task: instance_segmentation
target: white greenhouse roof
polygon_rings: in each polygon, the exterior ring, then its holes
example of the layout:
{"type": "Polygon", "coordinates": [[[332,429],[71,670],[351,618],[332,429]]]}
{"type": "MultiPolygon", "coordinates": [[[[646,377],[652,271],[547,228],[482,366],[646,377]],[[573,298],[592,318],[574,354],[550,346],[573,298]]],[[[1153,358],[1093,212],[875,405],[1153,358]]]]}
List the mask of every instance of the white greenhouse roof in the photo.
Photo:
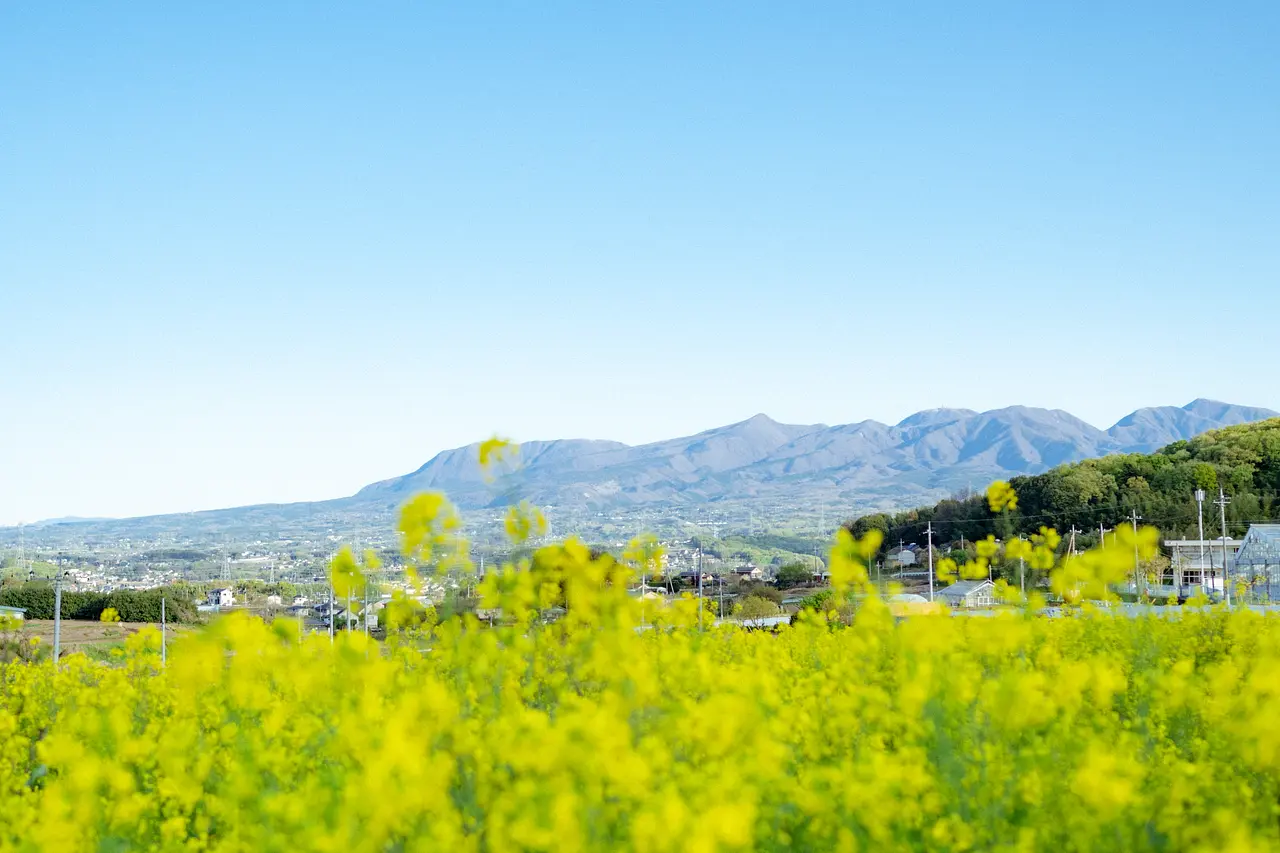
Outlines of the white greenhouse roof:
{"type": "Polygon", "coordinates": [[[1256,567],[1267,566],[1280,566],[1280,524],[1252,524],[1248,531],[1235,558],[1235,565],[1256,567]]]}

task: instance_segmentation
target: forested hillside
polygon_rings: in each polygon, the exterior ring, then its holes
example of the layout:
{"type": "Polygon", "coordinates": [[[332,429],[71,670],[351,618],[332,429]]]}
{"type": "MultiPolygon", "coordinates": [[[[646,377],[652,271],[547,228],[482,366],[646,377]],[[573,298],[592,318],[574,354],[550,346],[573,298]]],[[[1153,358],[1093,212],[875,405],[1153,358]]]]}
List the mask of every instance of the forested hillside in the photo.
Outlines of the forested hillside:
{"type": "Polygon", "coordinates": [[[1229,499],[1226,512],[1228,535],[1239,538],[1251,522],[1276,520],[1280,513],[1280,418],[1209,431],[1188,441],[1177,441],[1151,454],[1117,454],[1059,466],[1042,474],[1012,478],[1011,482],[1019,497],[1016,511],[995,515],[982,495],[944,500],[935,505],[892,514],[879,513],[858,518],[847,526],[858,536],[875,527],[884,532],[886,547],[902,541],[924,543],[927,523],[933,522],[935,544],[983,538],[992,533],[998,537],[1033,533],[1045,524],[1066,534],[1073,526],[1080,530],[1078,545],[1096,543],[1100,525],[1109,528],[1127,521],[1135,510],[1143,523],[1156,525],[1166,538],[1197,537],[1196,488],[1203,488],[1208,494],[1205,506],[1206,537],[1220,535],[1219,508],[1208,501],[1217,499],[1220,487],[1229,499]]]}

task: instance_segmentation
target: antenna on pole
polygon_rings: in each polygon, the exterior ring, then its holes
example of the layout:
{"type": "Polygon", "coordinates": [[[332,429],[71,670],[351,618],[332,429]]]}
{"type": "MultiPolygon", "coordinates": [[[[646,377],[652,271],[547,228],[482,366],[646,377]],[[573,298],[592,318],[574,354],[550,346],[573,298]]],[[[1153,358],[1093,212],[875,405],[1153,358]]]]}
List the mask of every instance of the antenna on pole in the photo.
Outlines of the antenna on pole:
{"type": "Polygon", "coordinates": [[[1200,567],[1201,586],[1204,587],[1206,566],[1205,545],[1203,518],[1203,504],[1205,497],[1205,492],[1202,488],[1197,488],[1194,494],[1195,499],[1197,503],[1198,513],[1199,546],[1200,556],[1200,567]]]}

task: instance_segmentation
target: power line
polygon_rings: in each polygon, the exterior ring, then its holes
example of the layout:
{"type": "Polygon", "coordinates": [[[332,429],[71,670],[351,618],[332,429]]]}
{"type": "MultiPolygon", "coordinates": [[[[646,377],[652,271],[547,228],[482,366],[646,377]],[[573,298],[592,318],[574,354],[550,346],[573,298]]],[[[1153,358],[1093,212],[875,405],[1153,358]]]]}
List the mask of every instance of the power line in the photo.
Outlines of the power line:
{"type": "MultiPolygon", "coordinates": [[[[1116,502],[1110,504],[1090,506],[1058,512],[1049,512],[1027,515],[1018,515],[1013,518],[1020,520],[1035,520],[1060,518],[1065,515],[1083,513],[1097,515],[1104,512],[1120,510],[1127,512],[1133,508],[1132,504],[1127,505],[1116,502]]],[[[993,518],[963,518],[935,519],[889,524],[892,529],[923,529],[929,525],[945,525],[982,524],[991,522],[993,518]]],[[[1236,518],[1231,521],[1238,524],[1280,523],[1280,518],[1264,517],[1260,518],[1236,518]]],[[[1170,514],[1146,518],[1150,523],[1174,520],[1182,515],[1175,516],[1170,514]]]]}

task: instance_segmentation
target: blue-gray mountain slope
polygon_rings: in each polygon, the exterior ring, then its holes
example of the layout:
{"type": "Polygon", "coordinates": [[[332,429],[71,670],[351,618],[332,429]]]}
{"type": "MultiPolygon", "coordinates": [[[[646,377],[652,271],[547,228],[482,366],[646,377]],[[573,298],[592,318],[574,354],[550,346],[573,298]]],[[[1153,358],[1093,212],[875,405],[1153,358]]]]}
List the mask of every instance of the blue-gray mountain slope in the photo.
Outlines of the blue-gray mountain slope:
{"type": "Polygon", "coordinates": [[[819,499],[866,499],[895,495],[907,500],[969,486],[981,487],[993,479],[1040,472],[1063,463],[1118,452],[1146,452],[1218,427],[1280,416],[1270,410],[1197,400],[1185,406],[1139,409],[1105,432],[1063,411],[1017,406],[985,412],[956,409],[931,410],[915,414],[892,426],[871,420],[837,426],[780,424],[763,415],[686,437],[635,446],[605,441],[565,440],[522,444],[520,468],[488,483],[478,467],[476,446],[445,451],[409,475],[373,484],[349,499],[352,503],[391,505],[422,489],[442,489],[463,507],[494,506],[519,495],[545,505],[607,508],[659,503],[686,504],[741,498],[799,501],[819,499]]]}

